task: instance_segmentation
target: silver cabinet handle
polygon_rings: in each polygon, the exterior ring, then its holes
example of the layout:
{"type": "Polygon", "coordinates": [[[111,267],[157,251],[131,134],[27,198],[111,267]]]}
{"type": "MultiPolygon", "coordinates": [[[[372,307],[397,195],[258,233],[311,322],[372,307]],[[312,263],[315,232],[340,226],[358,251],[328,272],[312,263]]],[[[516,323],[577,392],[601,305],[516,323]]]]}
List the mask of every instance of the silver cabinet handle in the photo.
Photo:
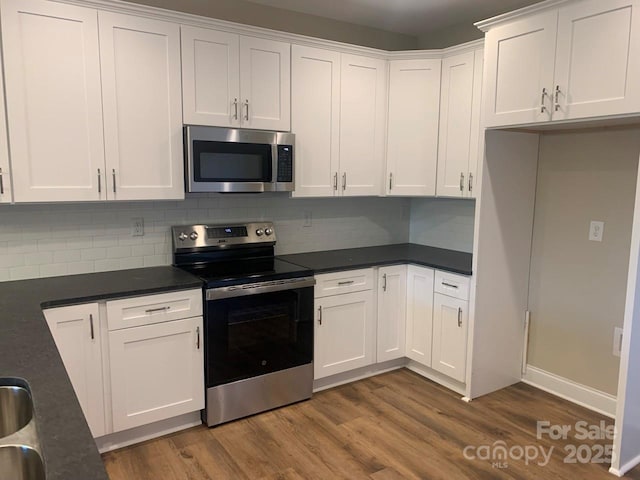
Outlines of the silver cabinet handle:
{"type": "Polygon", "coordinates": [[[196,327],[196,345],[198,350],[200,349],[200,326],[196,327]]]}
{"type": "Polygon", "coordinates": [[[541,100],[540,113],[544,113],[546,110],[546,108],[544,104],[547,93],[546,88],[543,88],[542,91],[541,96],[541,100]]]}
{"type": "Polygon", "coordinates": [[[334,191],[337,191],[338,189],[338,172],[335,172],[334,175],[333,181],[334,181],[333,185],[334,189],[334,191]]]}
{"type": "Polygon", "coordinates": [[[393,189],[392,188],[393,173],[391,172],[390,171],[389,178],[389,190],[393,189]]]}
{"type": "Polygon", "coordinates": [[[460,181],[459,188],[462,193],[464,190],[464,174],[462,171],[460,177],[460,181]]]}
{"type": "Polygon", "coordinates": [[[94,330],[94,326],[93,315],[91,314],[89,315],[90,325],[90,336],[92,340],[95,339],[94,330]]]}
{"type": "Polygon", "coordinates": [[[234,119],[237,120],[238,120],[238,99],[236,98],[234,98],[234,103],[233,101],[234,109],[234,119]]]}
{"type": "Polygon", "coordinates": [[[458,327],[462,327],[462,308],[459,307],[458,312],[458,327]]]}
{"type": "Polygon", "coordinates": [[[473,188],[473,176],[471,172],[469,174],[468,186],[469,192],[472,192],[473,188]]]}
{"type": "Polygon", "coordinates": [[[164,311],[168,311],[170,308],[170,306],[165,306],[161,307],[155,308],[145,310],[145,313],[150,314],[156,312],[164,311]]]}
{"type": "Polygon", "coordinates": [[[113,193],[116,193],[116,173],[115,169],[112,169],[113,188],[113,193]]]}
{"type": "Polygon", "coordinates": [[[387,274],[383,274],[383,291],[386,292],[387,288],[387,274]]]}
{"type": "Polygon", "coordinates": [[[0,194],[4,195],[2,194],[6,193],[4,191],[3,179],[3,175],[2,168],[0,168],[0,194]]]}
{"type": "Polygon", "coordinates": [[[554,99],[554,109],[556,112],[560,110],[559,97],[561,92],[560,87],[559,85],[556,85],[554,99]]]}
{"type": "Polygon", "coordinates": [[[244,106],[246,110],[245,116],[245,120],[248,121],[249,119],[249,101],[250,100],[246,99],[244,105],[244,106]]]}
{"type": "Polygon", "coordinates": [[[442,285],[452,288],[456,289],[460,288],[456,285],[445,282],[442,282],[442,285]]]}
{"type": "Polygon", "coordinates": [[[342,178],[342,189],[343,191],[346,190],[346,172],[344,172],[342,178]]]}
{"type": "Polygon", "coordinates": [[[339,286],[350,285],[354,283],[354,281],[352,280],[348,281],[339,281],[338,284],[339,286]]]}
{"type": "Polygon", "coordinates": [[[319,325],[322,325],[322,306],[319,306],[318,309],[318,321],[319,325]]]}
{"type": "Polygon", "coordinates": [[[101,169],[99,168],[97,169],[98,183],[98,193],[101,193],[101,169]]]}

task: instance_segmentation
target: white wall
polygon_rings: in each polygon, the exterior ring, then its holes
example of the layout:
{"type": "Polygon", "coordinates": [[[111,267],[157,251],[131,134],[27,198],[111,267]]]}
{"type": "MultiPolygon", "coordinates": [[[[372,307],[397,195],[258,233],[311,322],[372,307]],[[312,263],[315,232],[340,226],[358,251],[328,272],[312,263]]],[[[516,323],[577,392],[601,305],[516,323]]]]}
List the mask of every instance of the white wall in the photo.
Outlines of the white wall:
{"type": "Polygon", "coordinates": [[[468,252],[472,252],[475,208],[475,200],[436,198],[412,198],[411,203],[410,228],[410,242],[425,245],[468,252]]]}
{"type": "Polygon", "coordinates": [[[194,223],[219,223],[255,220],[271,220],[275,222],[278,237],[276,251],[280,254],[407,242],[409,237],[409,200],[396,198],[291,199],[281,193],[237,196],[213,196],[176,202],[99,203],[91,204],[0,205],[0,281],[112,270],[171,264],[171,250],[169,226],[194,223]],[[144,218],[145,236],[131,237],[131,219],[137,217],[144,218]],[[303,227],[304,215],[307,211],[312,213],[312,227],[303,227]]]}

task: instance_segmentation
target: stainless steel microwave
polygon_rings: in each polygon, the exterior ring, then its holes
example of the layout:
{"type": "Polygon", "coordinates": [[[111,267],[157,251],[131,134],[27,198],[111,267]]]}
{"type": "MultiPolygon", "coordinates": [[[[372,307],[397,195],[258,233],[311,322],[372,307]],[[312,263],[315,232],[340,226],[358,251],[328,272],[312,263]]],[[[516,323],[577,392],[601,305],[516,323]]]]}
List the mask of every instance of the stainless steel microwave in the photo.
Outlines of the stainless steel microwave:
{"type": "Polygon", "coordinates": [[[184,136],[185,146],[185,171],[187,192],[202,192],[247,193],[286,191],[292,191],[294,187],[294,134],[279,132],[223,128],[200,126],[185,126],[184,136]]]}

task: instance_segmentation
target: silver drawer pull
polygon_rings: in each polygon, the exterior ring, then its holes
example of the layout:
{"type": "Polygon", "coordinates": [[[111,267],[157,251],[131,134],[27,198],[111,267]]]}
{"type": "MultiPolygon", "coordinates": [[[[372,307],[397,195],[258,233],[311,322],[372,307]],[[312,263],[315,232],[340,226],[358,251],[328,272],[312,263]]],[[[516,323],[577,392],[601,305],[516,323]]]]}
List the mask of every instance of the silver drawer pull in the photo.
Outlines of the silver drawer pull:
{"type": "Polygon", "coordinates": [[[338,284],[340,286],[350,285],[354,283],[354,281],[352,280],[348,281],[339,281],[338,284]]]}
{"type": "Polygon", "coordinates": [[[322,325],[322,306],[319,306],[318,309],[318,324],[321,325],[322,325]]]}
{"type": "Polygon", "coordinates": [[[459,308],[458,311],[458,327],[462,327],[462,308],[459,308]]]}
{"type": "Polygon", "coordinates": [[[164,306],[162,307],[154,308],[145,310],[145,313],[150,314],[157,312],[166,311],[170,310],[170,306],[164,306]]]}
{"type": "Polygon", "coordinates": [[[442,285],[448,287],[456,289],[460,288],[456,285],[444,282],[442,282],[442,285]]]}
{"type": "Polygon", "coordinates": [[[196,340],[196,344],[198,351],[200,348],[200,328],[199,325],[196,329],[196,336],[197,336],[196,340]]]}
{"type": "Polygon", "coordinates": [[[3,175],[2,168],[0,168],[0,194],[2,195],[4,194],[4,190],[3,175]]]}
{"type": "Polygon", "coordinates": [[[91,314],[89,315],[90,323],[90,336],[93,341],[95,338],[94,330],[94,326],[93,315],[91,314]]]}

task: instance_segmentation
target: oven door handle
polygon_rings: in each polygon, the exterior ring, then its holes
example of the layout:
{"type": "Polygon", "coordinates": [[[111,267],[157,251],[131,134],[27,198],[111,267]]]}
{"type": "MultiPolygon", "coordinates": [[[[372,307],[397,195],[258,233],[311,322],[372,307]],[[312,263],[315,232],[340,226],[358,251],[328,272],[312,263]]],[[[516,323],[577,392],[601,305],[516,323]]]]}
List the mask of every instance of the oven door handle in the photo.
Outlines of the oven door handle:
{"type": "Polygon", "coordinates": [[[214,288],[206,290],[206,299],[207,301],[259,294],[310,287],[315,285],[316,281],[314,277],[303,277],[301,278],[287,279],[232,286],[226,287],[214,288]]]}

